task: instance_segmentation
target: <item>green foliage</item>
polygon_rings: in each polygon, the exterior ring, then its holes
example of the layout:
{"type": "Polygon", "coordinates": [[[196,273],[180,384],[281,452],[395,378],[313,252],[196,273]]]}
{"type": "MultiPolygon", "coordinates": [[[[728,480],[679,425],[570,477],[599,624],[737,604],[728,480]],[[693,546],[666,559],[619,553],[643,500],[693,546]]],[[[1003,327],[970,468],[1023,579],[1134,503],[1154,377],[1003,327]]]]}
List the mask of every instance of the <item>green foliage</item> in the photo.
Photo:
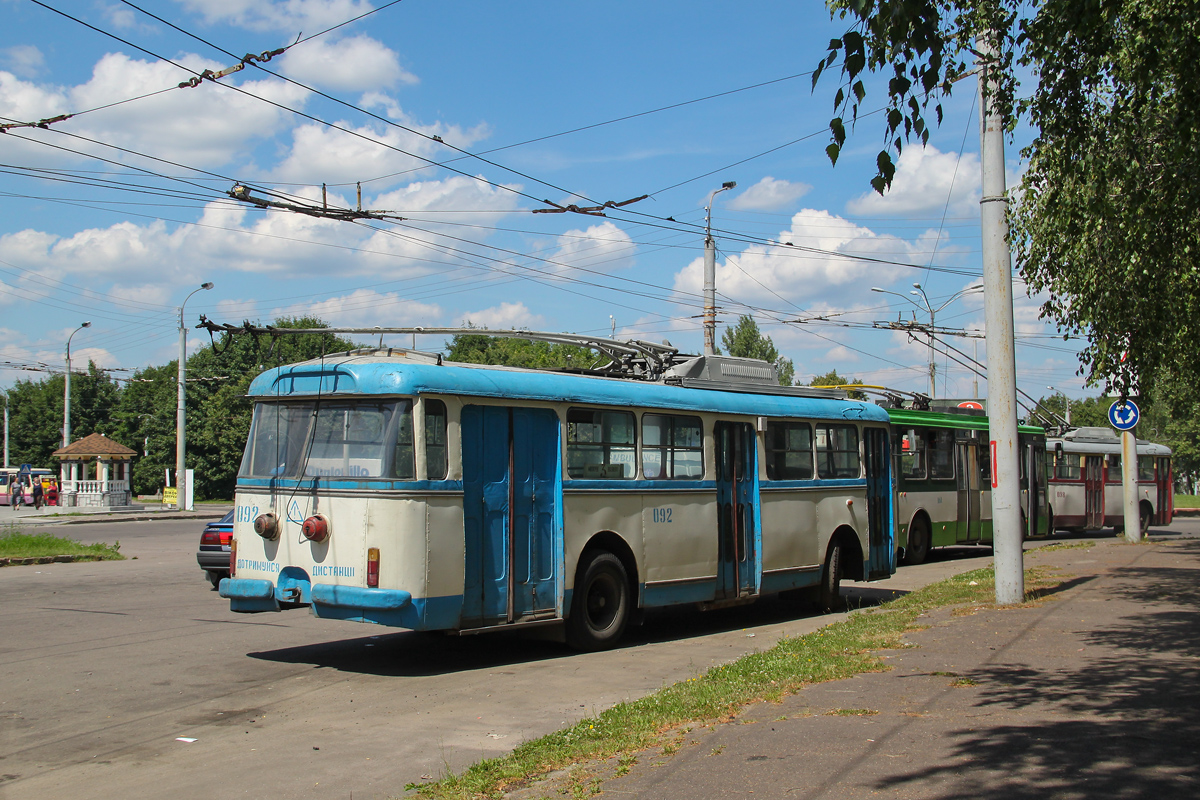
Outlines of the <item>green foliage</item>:
{"type": "Polygon", "coordinates": [[[56,536],[46,532],[25,532],[11,525],[0,536],[0,557],[13,558],[40,558],[64,555],[80,556],[93,560],[123,560],[124,556],[119,553],[119,542],[112,545],[103,543],[83,544],[77,541],[56,536]]]}
{"type": "Polygon", "coordinates": [[[780,355],[771,338],[762,334],[757,324],[751,316],[745,315],[740,317],[735,327],[725,329],[721,341],[724,350],[729,356],[758,359],[774,364],[777,370],[779,384],[785,386],[793,385],[795,371],[793,361],[780,355]]]}
{"type": "MultiPolygon", "coordinates": [[[[835,386],[862,385],[863,381],[859,378],[851,378],[845,377],[839,374],[835,368],[822,375],[814,375],[811,381],[805,385],[818,387],[823,386],[835,386]]],[[[860,391],[854,390],[849,390],[848,395],[850,399],[859,400],[864,400],[868,399],[866,394],[860,391]]]]}
{"type": "Polygon", "coordinates": [[[586,348],[565,344],[556,344],[480,334],[458,334],[445,344],[446,359],[454,362],[499,365],[538,369],[585,369],[600,366],[607,363],[607,359],[586,348]]]}
{"type": "MultiPolygon", "coordinates": [[[[8,392],[10,408],[10,463],[15,465],[29,463],[35,466],[55,468],[58,462],[51,454],[62,446],[62,428],[64,412],[64,376],[56,375],[39,381],[18,380],[8,392]]],[[[113,430],[111,419],[119,391],[116,383],[97,367],[94,362],[89,362],[86,373],[73,372],[71,384],[71,404],[72,442],[96,432],[110,435],[113,430]]]]}
{"type": "Polygon", "coordinates": [[[995,56],[988,64],[992,90],[1009,130],[1023,117],[1037,133],[1022,154],[1027,163],[1020,204],[1010,211],[1013,252],[1032,293],[1048,293],[1042,312],[1068,333],[1086,337],[1080,372],[1111,394],[1136,395],[1173,376],[1195,379],[1200,373],[1200,350],[1193,345],[1200,322],[1200,62],[1200,10],[1191,0],[1116,0],[1109,2],[990,0],[832,0],[833,13],[852,20],[852,30],[832,42],[816,76],[842,58],[842,82],[836,93],[830,157],[835,160],[845,140],[845,117],[856,119],[865,97],[860,77],[865,71],[889,73],[884,141],[872,184],[881,193],[893,179],[892,155],[914,139],[924,144],[928,136],[927,108],[933,103],[940,124],[940,103],[963,73],[983,32],[993,31],[995,56]],[[1035,85],[1018,90],[1014,66],[1032,74],[1035,85]]]}

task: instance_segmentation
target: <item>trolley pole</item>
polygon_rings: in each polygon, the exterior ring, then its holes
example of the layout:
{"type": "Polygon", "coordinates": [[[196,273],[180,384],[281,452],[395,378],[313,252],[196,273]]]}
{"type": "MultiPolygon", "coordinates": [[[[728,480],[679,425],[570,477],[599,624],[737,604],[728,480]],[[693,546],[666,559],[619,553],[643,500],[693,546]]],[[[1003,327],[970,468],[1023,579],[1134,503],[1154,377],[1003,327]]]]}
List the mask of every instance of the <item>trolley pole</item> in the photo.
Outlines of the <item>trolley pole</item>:
{"type": "Polygon", "coordinates": [[[996,84],[987,85],[989,72],[994,69],[995,49],[990,31],[976,39],[981,58],[979,80],[981,127],[981,168],[982,176],[981,217],[987,354],[988,412],[990,423],[992,477],[991,498],[992,506],[996,603],[1012,604],[1024,601],[1023,560],[1019,476],[1014,327],[1011,263],[1006,215],[1007,203],[1004,164],[1003,122],[994,95],[996,84]]]}

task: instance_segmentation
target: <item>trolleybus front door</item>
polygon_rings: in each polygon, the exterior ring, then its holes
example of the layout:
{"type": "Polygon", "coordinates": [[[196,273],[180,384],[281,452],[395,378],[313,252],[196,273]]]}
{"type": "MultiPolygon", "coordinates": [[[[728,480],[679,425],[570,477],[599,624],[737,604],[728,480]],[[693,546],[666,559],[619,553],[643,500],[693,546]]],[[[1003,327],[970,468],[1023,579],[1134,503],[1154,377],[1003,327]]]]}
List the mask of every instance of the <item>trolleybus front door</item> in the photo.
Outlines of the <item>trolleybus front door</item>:
{"type": "Polygon", "coordinates": [[[868,570],[870,578],[883,578],[895,573],[895,549],[891,511],[892,488],[888,470],[889,464],[889,439],[887,430],[879,428],[865,428],[865,463],[867,479],[867,505],[869,540],[868,570]]]}
{"type": "Polygon", "coordinates": [[[1102,472],[1103,456],[1097,455],[1088,455],[1083,457],[1084,461],[1083,469],[1085,500],[1085,529],[1096,529],[1104,527],[1105,505],[1105,492],[1102,472]]]}
{"type": "Polygon", "coordinates": [[[958,517],[956,542],[978,542],[981,538],[981,492],[976,447],[973,441],[958,441],[956,445],[957,465],[957,507],[958,517]]]}
{"type": "Polygon", "coordinates": [[[465,546],[464,627],[495,625],[551,617],[556,614],[558,545],[561,540],[558,505],[560,493],[559,422],[556,413],[547,409],[465,406],[462,415],[465,546]]]}
{"type": "Polygon", "coordinates": [[[716,599],[724,599],[756,594],[758,590],[759,570],[757,525],[755,511],[758,506],[756,450],[756,439],[753,427],[749,423],[716,422],[714,433],[716,442],[719,560],[716,599]]]}

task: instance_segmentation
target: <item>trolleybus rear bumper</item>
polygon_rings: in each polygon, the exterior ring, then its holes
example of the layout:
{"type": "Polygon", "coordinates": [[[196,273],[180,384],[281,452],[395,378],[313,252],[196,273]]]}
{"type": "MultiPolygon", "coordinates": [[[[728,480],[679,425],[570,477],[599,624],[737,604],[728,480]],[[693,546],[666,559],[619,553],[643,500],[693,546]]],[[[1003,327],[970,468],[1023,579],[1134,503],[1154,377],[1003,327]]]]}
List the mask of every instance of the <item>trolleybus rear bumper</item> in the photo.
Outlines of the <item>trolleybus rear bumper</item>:
{"type": "Polygon", "coordinates": [[[345,618],[348,610],[361,612],[365,616],[381,613],[401,611],[412,603],[412,595],[407,591],[367,588],[330,584],[314,584],[302,591],[294,586],[276,585],[268,580],[228,578],[220,582],[220,596],[231,601],[231,611],[247,613],[280,611],[283,604],[311,604],[315,616],[345,618]]]}

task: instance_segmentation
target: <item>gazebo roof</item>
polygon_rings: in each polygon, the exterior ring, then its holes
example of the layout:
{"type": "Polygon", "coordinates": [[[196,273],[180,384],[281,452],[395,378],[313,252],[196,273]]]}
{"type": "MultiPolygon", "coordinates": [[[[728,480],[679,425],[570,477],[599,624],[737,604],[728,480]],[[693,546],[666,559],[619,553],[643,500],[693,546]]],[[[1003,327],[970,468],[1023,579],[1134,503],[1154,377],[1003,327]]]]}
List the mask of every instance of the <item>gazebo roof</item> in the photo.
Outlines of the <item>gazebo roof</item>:
{"type": "Polygon", "coordinates": [[[61,458],[78,457],[82,458],[99,457],[110,457],[127,458],[137,455],[137,452],[98,433],[94,433],[87,436],[53,452],[53,456],[61,458]]]}

